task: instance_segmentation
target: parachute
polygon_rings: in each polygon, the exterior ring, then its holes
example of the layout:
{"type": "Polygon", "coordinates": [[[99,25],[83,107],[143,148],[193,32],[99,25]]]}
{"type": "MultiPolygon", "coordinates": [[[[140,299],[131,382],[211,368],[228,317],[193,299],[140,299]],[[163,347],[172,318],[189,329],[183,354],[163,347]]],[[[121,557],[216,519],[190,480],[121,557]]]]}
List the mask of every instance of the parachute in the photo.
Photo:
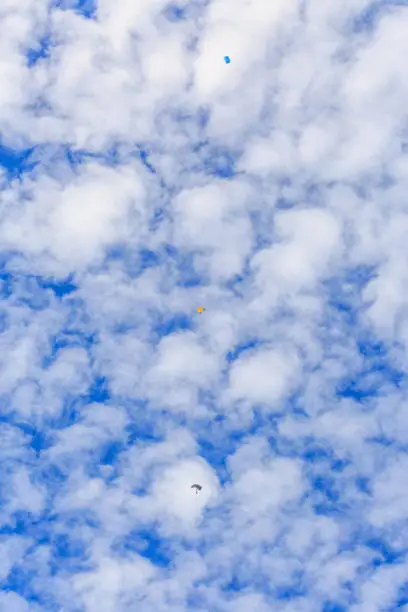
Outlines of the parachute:
{"type": "Polygon", "coordinates": [[[202,313],[206,310],[205,309],[204,307],[198,307],[197,310],[197,312],[201,314],[202,313]]]}
{"type": "Polygon", "coordinates": [[[224,60],[226,64],[229,64],[231,61],[229,56],[224,56],[224,60]]]}
{"type": "Polygon", "coordinates": [[[198,484],[194,484],[190,487],[195,490],[196,494],[197,494],[202,490],[202,486],[198,484]]]}

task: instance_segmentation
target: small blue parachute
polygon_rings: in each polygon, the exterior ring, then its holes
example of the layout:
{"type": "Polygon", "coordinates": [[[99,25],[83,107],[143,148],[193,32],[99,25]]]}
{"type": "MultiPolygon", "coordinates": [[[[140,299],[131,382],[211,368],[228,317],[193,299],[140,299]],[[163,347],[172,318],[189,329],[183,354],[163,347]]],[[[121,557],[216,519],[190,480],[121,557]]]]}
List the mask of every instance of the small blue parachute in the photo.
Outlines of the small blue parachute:
{"type": "Polygon", "coordinates": [[[229,56],[224,56],[224,60],[226,64],[232,63],[231,62],[231,60],[229,56]]]}

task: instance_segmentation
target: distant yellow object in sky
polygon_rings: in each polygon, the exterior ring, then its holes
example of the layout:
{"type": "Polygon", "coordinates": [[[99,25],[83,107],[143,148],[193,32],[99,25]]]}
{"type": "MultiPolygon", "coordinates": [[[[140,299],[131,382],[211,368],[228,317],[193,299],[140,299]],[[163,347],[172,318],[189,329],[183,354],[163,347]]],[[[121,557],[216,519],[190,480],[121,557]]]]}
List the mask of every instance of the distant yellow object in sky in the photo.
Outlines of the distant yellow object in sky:
{"type": "Polygon", "coordinates": [[[205,310],[205,308],[203,307],[198,307],[197,310],[198,313],[203,313],[205,310]]]}

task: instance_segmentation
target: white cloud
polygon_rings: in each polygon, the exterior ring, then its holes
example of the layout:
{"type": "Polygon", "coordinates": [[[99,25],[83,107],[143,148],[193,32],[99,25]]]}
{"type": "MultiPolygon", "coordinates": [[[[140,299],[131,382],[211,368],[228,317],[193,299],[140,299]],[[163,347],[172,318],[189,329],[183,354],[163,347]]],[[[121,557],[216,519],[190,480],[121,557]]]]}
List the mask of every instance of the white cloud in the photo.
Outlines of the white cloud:
{"type": "Polygon", "coordinates": [[[199,522],[203,511],[207,505],[215,502],[218,491],[218,484],[217,477],[203,460],[195,459],[188,459],[175,464],[163,470],[156,478],[152,485],[151,496],[149,506],[153,517],[158,515],[165,525],[169,515],[169,529],[174,533],[180,530],[185,533],[199,522]],[[203,486],[198,496],[191,487],[194,483],[203,486]]]}
{"type": "Polygon", "coordinates": [[[132,600],[128,597],[132,594],[134,598],[142,599],[149,580],[155,573],[154,569],[148,562],[135,556],[127,560],[117,560],[110,558],[98,558],[97,563],[97,570],[81,574],[73,578],[73,589],[88,610],[92,612],[99,610],[107,612],[117,605],[127,606],[132,600]]]}
{"type": "Polygon", "coordinates": [[[377,569],[364,583],[361,588],[360,597],[358,603],[350,608],[353,612],[357,610],[362,610],[362,612],[375,612],[387,606],[392,605],[398,594],[398,589],[404,584],[406,576],[406,564],[399,564],[392,567],[383,566],[377,569]]]}
{"type": "Polygon", "coordinates": [[[143,188],[132,170],[117,170],[95,164],[91,164],[82,171],[82,175],[65,185],[48,178],[39,179],[39,184],[30,180],[27,185],[12,188],[11,194],[6,193],[4,197],[13,203],[17,197],[22,200],[19,204],[9,205],[2,226],[2,239],[5,248],[21,250],[28,257],[40,257],[53,271],[63,275],[71,271],[72,267],[80,269],[100,260],[106,247],[130,237],[128,222],[128,215],[137,217],[143,229],[143,218],[141,204],[143,197],[143,188]],[[51,262],[47,263],[47,257],[51,257],[51,262]]]}
{"type": "Polygon", "coordinates": [[[407,502],[407,495],[404,487],[401,487],[401,479],[406,470],[407,460],[403,455],[401,458],[397,457],[378,477],[375,482],[373,491],[374,497],[374,504],[369,515],[369,519],[374,525],[382,527],[391,526],[394,521],[405,521],[405,509],[407,502]]]}
{"type": "Polygon", "coordinates": [[[298,466],[291,461],[283,460],[278,460],[266,469],[248,469],[244,474],[239,477],[235,486],[235,494],[238,502],[251,520],[258,515],[269,511],[273,511],[273,509],[298,496],[301,490],[301,477],[298,466]]]}
{"type": "Polygon", "coordinates": [[[29,612],[30,609],[34,612],[39,612],[40,608],[36,604],[32,602],[28,603],[23,597],[21,597],[13,592],[2,592],[0,595],[0,609],[5,611],[11,609],[15,610],[15,612],[29,612]]]}
{"type": "Polygon", "coordinates": [[[200,271],[209,274],[214,283],[241,273],[245,259],[249,255],[252,244],[252,230],[245,207],[249,194],[249,188],[245,183],[228,185],[224,186],[220,184],[209,185],[182,192],[175,201],[175,231],[177,240],[182,246],[202,252],[202,263],[200,271]]]}
{"type": "Polygon", "coordinates": [[[2,539],[0,547],[0,568],[1,578],[4,579],[8,574],[15,563],[21,559],[32,542],[27,538],[16,536],[12,537],[2,536],[2,539]]]}
{"type": "Polygon", "coordinates": [[[162,339],[157,350],[157,360],[152,367],[145,382],[147,396],[153,400],[159,408],[163,408],[185,411],[194,413],[197,402],[197,393],[200,388],[205,389],[217,380],[217,363],[209,351],[200,345],[191,332],[169,335],[162,339]]]}
{"type": "Polygon", "coordinates": [[[325,273],[331,258],[336,252],[340,236],[339,225],[336,219],[325,211],[306,209],[298,211],[290,211],[277,214],[275,219],[277,238],[277,244],[256,254],[252,261],[256,274],[258,286],[274,291],[278,294],[311,287],[325,273]],[[268,282],[268,278],[273,278],[274,282],[268,282]]]}
{"type": "Polygon", "coordinates": [[[273,411],[275,404],[279,411],[279,401],[287,394],[290,389],[295,387],[296,381],[299,374],[299,361],[297,355],[271,349],[259,349],[249,354],[244,354],[231,366],[230,385],[227,392],[228,399],[242,401],[247,404],[251,405],[259,403],[268,405],[269,409],[273,411]]]}
{"type": "Polygon", "coordinates": [[[81,462],[85,453],[93,453],[102,445],[116,439],[122,440],[127,438],[124,432],[128,419],[123,409],[115,407],[96,404],[92,404],[81,412],[81,421],[74,424],[72,426],[61,431],[55,436],[55,441],[53,445],[46,453],[47,458],[55,463],[59,462],[66,469],[67,459],[71,460],[76,458],[77,462],[81,462]]]}

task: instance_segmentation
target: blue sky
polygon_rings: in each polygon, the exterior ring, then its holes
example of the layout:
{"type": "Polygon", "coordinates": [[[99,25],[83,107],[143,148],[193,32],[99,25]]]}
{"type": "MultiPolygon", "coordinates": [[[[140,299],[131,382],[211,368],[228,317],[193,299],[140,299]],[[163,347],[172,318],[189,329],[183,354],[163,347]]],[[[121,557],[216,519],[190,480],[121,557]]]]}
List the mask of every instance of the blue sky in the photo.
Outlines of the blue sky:
{"type": "Polygon", "coordinates": [[[8,0],[0,6],[0,461],[0,611],[30,612],[388,612],[408,610],[407,516],[408,424],[407,125],[408,4],[402,1],[226,0],[169,3],[164,0],[60,2],[8,0]],[[200,496],[190,490],[194,482],[202,485],[200,496]]]}

